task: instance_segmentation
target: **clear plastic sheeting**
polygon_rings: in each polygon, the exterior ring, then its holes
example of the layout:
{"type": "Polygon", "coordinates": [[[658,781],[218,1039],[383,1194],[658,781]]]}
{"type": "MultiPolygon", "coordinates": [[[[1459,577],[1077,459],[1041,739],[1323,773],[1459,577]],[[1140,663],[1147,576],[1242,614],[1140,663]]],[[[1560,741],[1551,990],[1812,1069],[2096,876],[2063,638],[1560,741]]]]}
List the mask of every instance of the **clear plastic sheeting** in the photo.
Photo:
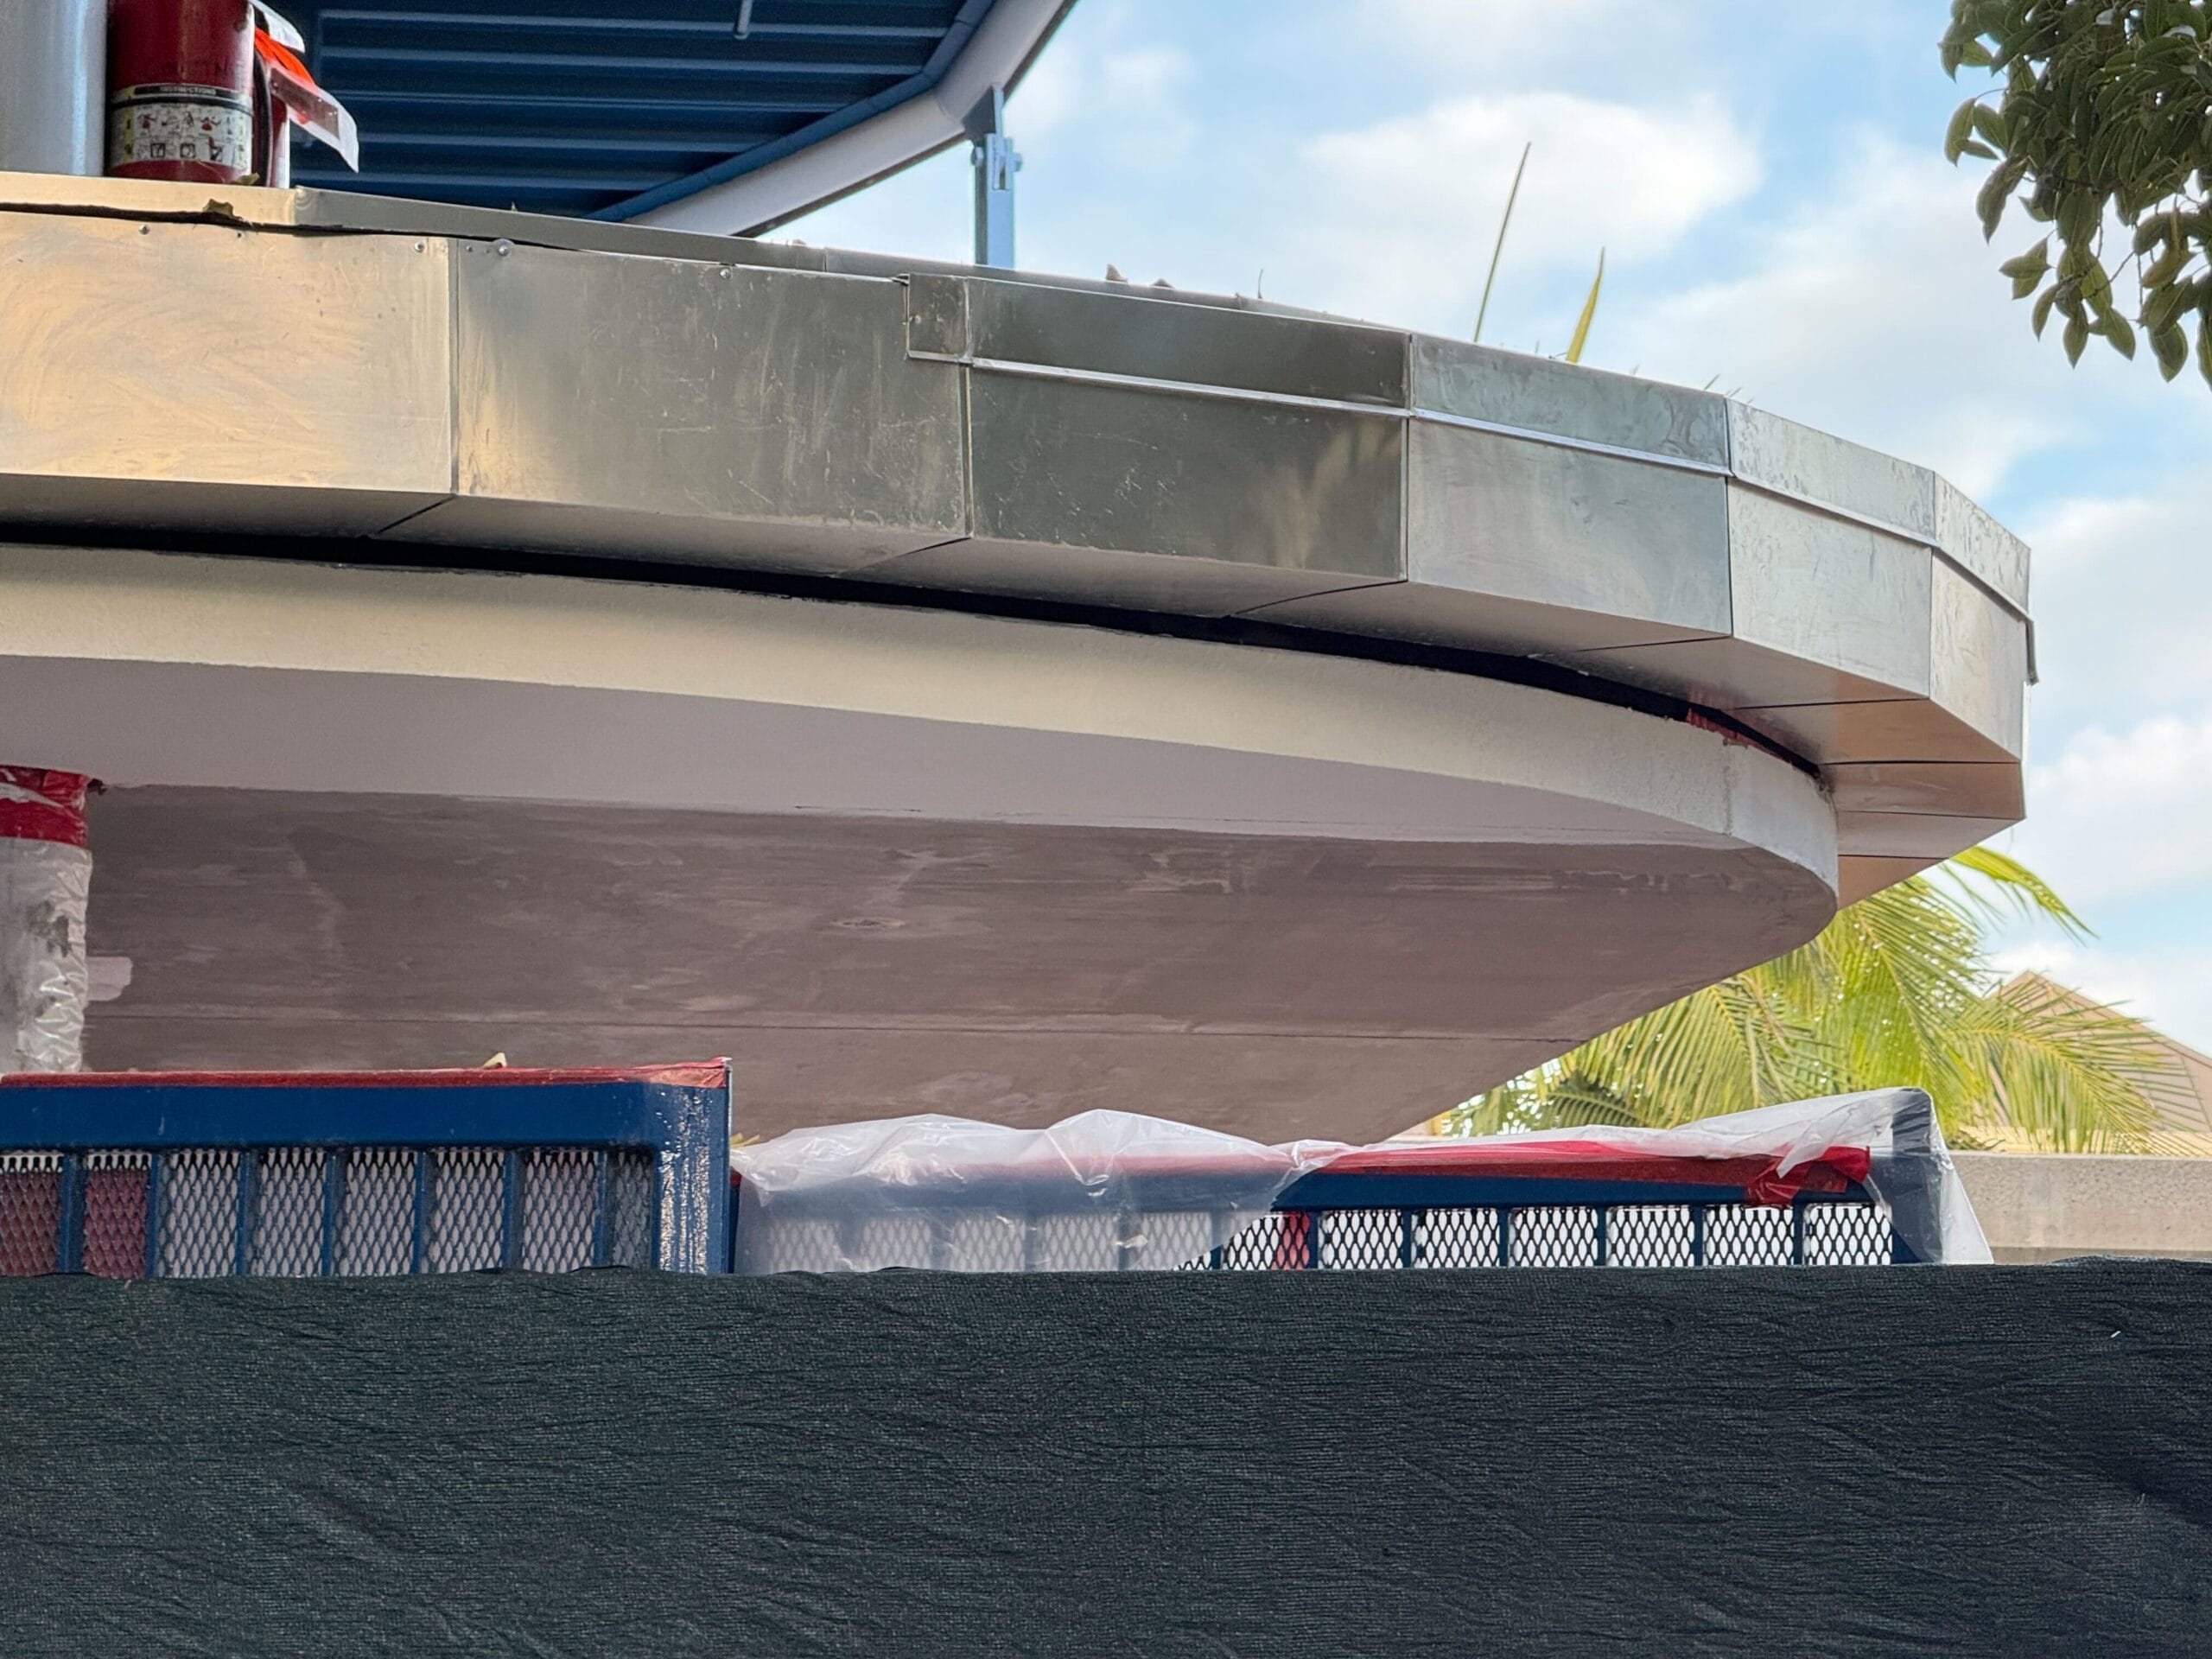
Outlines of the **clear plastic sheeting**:
{"type": "Polygon", "coordinates": [[[1289,1183],[1344,1148],[1321,1141],[1270,1147],[1197,1127],[1120,1112],[1090,1111],[1040,1130],[1014,1129],[950,1116],[925,1116],[806,1129],[732,1151],[732,1164],[743,1182],[734,1238],[739,1273],[864,1271],[898,1267],[963,1271],[1174,1270],[1205,1256],[1262,1217],[1289,1183]]]}
{"type": "Polygon", "coordinates": [[[85,1011],[89,990],[85,930],[92,861],[84,845],[84,804],[88,780],[76,775],[27,768],[0,767],[0,1072],[60,1072],[80,1070],[85,1011]]]}
{"type": "Polygon", "coordinates": [[[896,1267],[982,1271],[1514,1265],[1601,1266],[1989,1262],[1990,1253],[1923,1091],[1889,1090],[1796,1103],[1661,1129],[1590,1126],[1472,1138],[1397,1141],[1360,1148],[1312,1141],[1271,1147],[1195,1127],[1099,1111],[1033,1131],[936,1116],[805,1129],[732,1153],[741,1185],[735,1221],[735,1268],[741,1273],[862,1271],[896,1267]],[[1638,1243],[1655,1225],[1681,1234],[1672,1252],[1638,1243]]]}
{"type": "Polygon", "coordinates": [[[1863,1184],[1889,1214],[1891,1225],[1922,1262],[1989,1263],[1993,1255],[1946,1147],[1929,1096],[1916,1089],[1889,1089],[1816,1098],[1701,1120],[1664,1129],[1592,1125],[1482,1137],[1451,1144],[1462,1147],[1527,1147],[1535,1152],[1569,1145],[1602,1147],[1638,1159],[1758,1160],[1771,1168],[1773,1185],[1786,1192],[1812,1168],[1826,1165],[1863,1184]]]}

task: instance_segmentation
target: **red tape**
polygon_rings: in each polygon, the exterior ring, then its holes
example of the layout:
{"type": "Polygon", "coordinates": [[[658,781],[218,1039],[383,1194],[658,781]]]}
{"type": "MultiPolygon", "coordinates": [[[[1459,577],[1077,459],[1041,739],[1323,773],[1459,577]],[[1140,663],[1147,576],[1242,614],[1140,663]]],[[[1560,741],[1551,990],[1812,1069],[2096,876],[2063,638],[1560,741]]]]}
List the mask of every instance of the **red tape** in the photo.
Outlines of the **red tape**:
{"type": "Polygon", "coordinates": [[[85,808],[92,780],[83,775],[43,769],[0,766],[0,841],[35,841],[84,849],[88,846],[85,808]]]}

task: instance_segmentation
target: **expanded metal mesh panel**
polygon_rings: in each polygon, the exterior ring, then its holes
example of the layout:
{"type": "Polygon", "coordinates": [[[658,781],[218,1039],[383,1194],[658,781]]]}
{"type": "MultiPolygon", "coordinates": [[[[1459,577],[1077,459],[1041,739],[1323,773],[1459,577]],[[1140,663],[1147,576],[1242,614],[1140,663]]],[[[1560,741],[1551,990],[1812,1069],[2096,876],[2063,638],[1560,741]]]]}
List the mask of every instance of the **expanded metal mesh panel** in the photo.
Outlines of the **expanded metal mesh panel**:
{"type": "Polygon", "coordinates": [[[276,1148],[0,1154],[0,1274],[20,1276],[75,1268],[107,1277],[375,1276],[509,1267],[553,1272],[594,1265],[645,1267],[655,1264],[657,1177],[651,1151],[577,1148],[276,1148]]]}
{"type": "Polygon", "coordinates": [[[250,1263],[239,1263],[238,1217],[243,1154],[234,1151],[190,1149],[168,1154],[158,1160],[158,1244],[157,1276],[190,1278],[229,1276],[250,1271],[250,1263]]]}
{"type": "Polygon", "coordinates": [[[1500,1267],[1887,1266],[1893,1259],[1890,1217],[1879,1205],[1833,1201],[1779,1209],[1739,1204],[1484,1206],[1337,1210],[1272,1214],[1189,1266],[1219,1270],[1463,1268],[1500,1267]]]}
{"type": "Polygon", "coordinates": [[[1021,1271],[1027,1264],[1029,1227],[1018,1218],[992,1214],[973,1214],[954,1217],[945,1230],[948,1260],[972,1271],[1021,1271]]]}
{"type": "MultiPolygon", "coordinates": [[[[607,1160],[607,1263],[613,1266],[648,1266],[657,1262],[656,1238],[659,1225],[655,1163],[650,1154],[608,1155],[607,1160]]],[[[714,1153],[718,1160],[724,1155],[719,1144],[714,1153]]]]}
{"type": "Polygon", "coordinates": [[[532,1268],[547,1271],[565,1271],[588,1266],[593,1262],[594,1230],[601,1204],[597,1158],[579,1149],[539,1149],[526,1154],[525,1190],[530,1198],[523,1220],[522,1256],[532,1268]]]}
{"type": "Polygon", "coordinates": [[[261,1155],[256,1161],[257,1192],[250,1240],[251,1271],[261,1276],[304,1277],[321,1272],[323,1189],[327,1155],[318,1149],[283,1148],[261,1155]]]}
{"type": "Polygon", "coordinates": [[[1708,1206],[1705,1247],[1707,1266],[1765,1266],[1790,1264],[1792,1260],[1791,1217],[1786,1211],[1738,1205],[1708,1206]]]}
{"type": "Polygon", "coordinates": [[[772,1273],[835,1271],[842,1258],[836,1224],[825,1220],[785,1221],[761,1230],[760,1270],[772,1273]]]}
{"type": "Polygon", "coordinates": [[[504,1154],[488,1148],[442,1149],[437,1159],[430,1202],[427,1250],[427,1269],[433,1272],[461,1272],[493,1268],[503,1264],[504,1154]]]}
{"type": "Polygon", "coordinates": [[[1872,1205],[1821,1204],[1805,1206],[1802,1255],[1806,1266],[1863,1266],[1888,1265],[1893,1259],[1891,1228],[1887,1214],[1872,1205]]]}
{"type": "Polygon", "coordinates": [[[348,1153],[334,1249],[334,1271],[342,1276],[388,1276],[408,1274],[414,1270],[417,1173],[424,1160],[420,1154],[400,1148],[373,1148],[348,1153]]]}
{"type": "Polygon", "coordinates": [[[1167,1265],[1210,1271],[1461,1269],[1497,1268],[1884,1266],[1896,1259],[1889,1214],[1881,1205],[1847,1198],[1779,1208],[1738,1203],[1482,1205],[1351,1208],[1270,1212],[1239,1229],[1236,1216],[1200,1210],[1047,1212],[1027,1217],[945,1208],[870,1217],[785,1217],[754,1225],[744,1249],[747,1273],[836,1272],[894,1265],[1010,1272],[1055,1269],[1109,1271],[1167,1265]]]}
{"type": "Polygon", "coordinates": [[[1313,1217],[1304,1213],[1275,1213],[1264,1217],[1215,1250],[1210,1259],[1192,1261],[1191,1267],[1239,1271],[1300,1268],[1310,1267],[1313,1217]]]}
{"type": "Polygon", "coordinates": [[[1137,1237],[1148,1263],[1175,1262],[1204,1257],[1215,1246],[1220,1228],[1216,1217],[1206,1212],[1181,1211],[1141,1211],[1135,1218],[1137,1237]]]}
{"type": "Polygon", "coordinates": [[[54,1271],[58,1262],[58,1231],[60,1215],[62,1156],[59,1153],[0,1153],[0,1274],[17,1276],[54,1271]]]}

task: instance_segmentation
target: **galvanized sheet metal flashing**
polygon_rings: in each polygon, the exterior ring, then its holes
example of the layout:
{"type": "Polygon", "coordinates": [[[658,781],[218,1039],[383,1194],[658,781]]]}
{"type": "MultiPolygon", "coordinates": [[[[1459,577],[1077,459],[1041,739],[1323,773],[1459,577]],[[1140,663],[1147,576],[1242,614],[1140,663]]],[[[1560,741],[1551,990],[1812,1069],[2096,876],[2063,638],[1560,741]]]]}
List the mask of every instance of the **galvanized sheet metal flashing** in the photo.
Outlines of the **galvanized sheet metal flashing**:
{"type": "Polygon", "coordinates": [[[964,268],[364,197],[0,176],[0,323],[18,342],[0,370],[0,472],[12,521],[295,534],[650,559],[1272,624],[1541,659],[1714,709],[1823,768],[1844,818],[1847,855],[1932,861],[2016,817],[2030,638],[2027,549],[1936,474],[1711,394],[1243,300],[1054,279],[978,276],[964,268]]]}

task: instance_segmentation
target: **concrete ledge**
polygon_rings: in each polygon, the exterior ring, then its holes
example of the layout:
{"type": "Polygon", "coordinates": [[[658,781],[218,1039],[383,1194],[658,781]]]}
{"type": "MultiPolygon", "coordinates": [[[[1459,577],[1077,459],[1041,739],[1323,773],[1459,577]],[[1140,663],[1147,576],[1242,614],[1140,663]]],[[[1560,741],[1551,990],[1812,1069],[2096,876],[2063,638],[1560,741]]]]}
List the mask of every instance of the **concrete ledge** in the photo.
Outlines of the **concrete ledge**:
{"type": "Polygon", "coordinates": [[[1954,1159],[1999,1262],[2034,1262],[2090,1254],[2212,1259],[2212,1160],[2127,1155],[1958,1153],[1954,1159]]]}

